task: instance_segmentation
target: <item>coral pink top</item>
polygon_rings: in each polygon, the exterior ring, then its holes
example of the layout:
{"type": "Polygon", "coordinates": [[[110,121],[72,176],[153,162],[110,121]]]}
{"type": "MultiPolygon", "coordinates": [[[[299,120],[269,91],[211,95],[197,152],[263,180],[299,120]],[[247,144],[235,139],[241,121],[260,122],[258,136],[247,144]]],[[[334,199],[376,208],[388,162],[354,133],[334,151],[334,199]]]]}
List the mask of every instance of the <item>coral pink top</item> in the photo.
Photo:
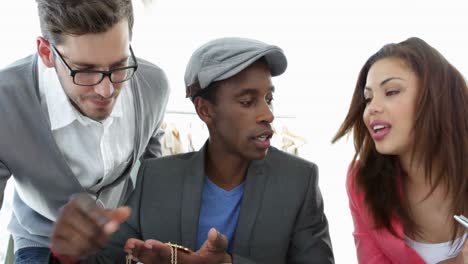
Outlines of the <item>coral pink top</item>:
{"type": "Polygon", "coordinates": [[[357,162],[350,166],[348,170],[346,186],[349,199],[349,204],[354,224],[354,230],[353,234],[355,242],[359,264],[385,264],[400,263],[425,264],[425,262],[413,249],[406,245],[404,238],[404,233],[402,224],[396,216],[392,221],[392,225],[399,237],[394,236],[386,229],[373,229],[372,218],[369,214],[364,201],[364,195],[361,191],[357,190],[353,180],[355,176],[357,162]]]}

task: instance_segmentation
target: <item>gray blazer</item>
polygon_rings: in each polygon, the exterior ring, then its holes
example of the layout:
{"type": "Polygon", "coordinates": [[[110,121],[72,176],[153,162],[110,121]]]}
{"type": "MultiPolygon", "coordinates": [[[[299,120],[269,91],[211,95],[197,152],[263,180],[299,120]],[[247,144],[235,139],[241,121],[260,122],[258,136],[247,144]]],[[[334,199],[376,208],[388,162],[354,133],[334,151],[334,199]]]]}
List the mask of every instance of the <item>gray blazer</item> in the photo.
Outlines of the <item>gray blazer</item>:
{"type": "MultiPolygon", "coordinates": [[[[234,239],[233,256],[235,264],[262,263],[274,264],[325,263],[334,263],[331,243],[328,230],[328,224],[323,209],[323,203],[318,184],[318,176],[317,165],[270,147],[267,157],[263,160],[252,162],[248,170],[244,194],[241,206],[239,219],[234,239]]],[[[198,223],[204,177],[205,146],[201,151],[145,161],[140,168],[137,185],[127,204],[133,209],[131,217],[112,238],[110,245],[96,256],[84,262],[88,263],[124,263],[123,247],[128,238],[155,239],[165,242],[174,242],[192,249],[196,247],[198,223]]]]}
{"type": "MultiPolygon", "coordinates": [[[[49,117],[42,106],[39,96],[37,69],[37,55],[33,55],[16,62],[0,71],[0,156],[0,207],[3,201],[4,189],[7,181],[12,175],[16,181],[13,209],[14,213],[9,228],[12,234],[35,241],[40,245],[49,246],[48,238],[60,207],[67,203],[71,194],[85,192],[66,162],[54,140],[50,127],[49,117]]],[[[138,58],[139,67],[130,83],[134,98],[135,114],[135,137],[133,157],[123,164],[126,168],[125,172],[118,178],[106,183],[95,195],[103,195],[112,187],[118,184],[124,184],[124,191],[120,200],[124,201],[133,188],[133,184],[129,179],[129,172],[137,160],[141,157],[151,157],[160,156],[160,148],[158,128],[162,121],[169,94],[166,76],[159,67],[138,58]]]]}

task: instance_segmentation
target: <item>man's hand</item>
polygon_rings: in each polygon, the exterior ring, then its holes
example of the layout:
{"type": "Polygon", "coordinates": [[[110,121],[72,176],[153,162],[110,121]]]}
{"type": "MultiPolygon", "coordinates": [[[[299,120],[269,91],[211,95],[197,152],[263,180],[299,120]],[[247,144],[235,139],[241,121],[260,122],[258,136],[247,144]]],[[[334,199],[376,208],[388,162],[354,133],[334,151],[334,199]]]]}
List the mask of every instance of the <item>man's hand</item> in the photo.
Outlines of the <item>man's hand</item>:
{"type": "Polygon", "coordinates": [[[127,220],[131,213],[131,209],[127,207],[121,207],[114,210],[105,209],[97,205],[93,199],[88,194],[79,194],[72,196],[71,200],[62,208],[54,227],[51,239],[51,244],[55,252],[61,255],[74,258],[81,258],[89,256],[96,252],[108,242],[110,235],[116,231],[121,223],[127,220]]]}
{"type": "MultiPolygon", "coordinates": [[[[228,241],[226,237],[212,228],[208,234],[208,238],[199,250],[191,254],[179,249],[177,252],[177,263],[182,264],[209,264],[232,263],[232,258],[226,251],[228,245],[228,241]]],[[[142,262],[146,264],[154,263],[169,264],[171,263],[171,249],[169,245],[156,240],[148,240],[144,242],[136,239],[129,239],[125,246],[125,251],[132,254],[134,260],[142,262]]]]}
{"type": "Polygon", "coordinates": [[[170,263],[171,255],[171,251],[169,246],[159,241],[155,240],[150,240],[144,241],[132,238],[127,241],[124,250],[129,254],[131,254],[134,261],[138,261],[146,264],[157,263],[159,264],[170,263]]]}
{"type": "Polygon", "coordinates": [[[187,262],[190,263],[217,263],[215,264],[224,263],[232,263],[232,257],[226,251],[228,247],[228,241],[226,237],[222,234],[218,232],[215,228],[211,228],[208,233],[208,237],[207,239],[199,250],[193,254],[196,258],[197,262],[187,262]]]}

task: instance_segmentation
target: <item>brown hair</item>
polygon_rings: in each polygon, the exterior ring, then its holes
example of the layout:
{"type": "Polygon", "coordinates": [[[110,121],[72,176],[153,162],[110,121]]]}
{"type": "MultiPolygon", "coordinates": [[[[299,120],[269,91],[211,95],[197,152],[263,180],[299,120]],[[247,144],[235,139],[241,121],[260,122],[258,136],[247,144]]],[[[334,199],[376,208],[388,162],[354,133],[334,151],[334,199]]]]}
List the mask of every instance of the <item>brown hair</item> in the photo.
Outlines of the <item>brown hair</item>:
{"type": "MultiPolygon", "coordinates": [[[[421,160],[426,173],[425,177],[432,185],[431,194],[439,183],[447,185],[447,194],[451,201],[451,206],[450,210],[452,214],[462,214],[468,212],[468,184],[468,90],[466,81],[460,72],[453,66],[435,49],[422,40],[414,37],[399,43],[386,45],[368,59],[360,71],[348,113],[344,121],[331,142],[336,141],[352,131],[354,139],[355,154],[353,160],[359,159],[360,166],[355,169],[355,184],[365,194],[365,203],[373,218],[376,228],[385,228],[396,234],[391,225],[391,217],[396,213],[401,219],[405,229],[409,234],[420,233],[418,226],[410,217],[404,197],[400,197],[396,179],[398,163],[395,156],[379,154],[367,129],[362,118],[366,105],[363,93],[369,69],[377,61],[384,58],[397,58],[403,60],[409,68],[414,72],[418,79],[419,96],[416,100],[414,127],[414,142],[413,153],[421,154],[421,160]]],[[[460,230],[459,225],[455,225],[453,232],[453,239],[460,230]]],[[[407,177],[403,171],[402,176],[407,177]]]]}
{"type": "Polygon", "coordinates": [[[37,4],[41,30],[43,37],[49,41],[56,44],[60,44],[63,35],[81,35],[89,33],[100,33],[105,32],[124,19],[128,20],[129,31],[131,36],[134,21],[132,4],[131,0],[40,0],[36,0],[37,4]]]}

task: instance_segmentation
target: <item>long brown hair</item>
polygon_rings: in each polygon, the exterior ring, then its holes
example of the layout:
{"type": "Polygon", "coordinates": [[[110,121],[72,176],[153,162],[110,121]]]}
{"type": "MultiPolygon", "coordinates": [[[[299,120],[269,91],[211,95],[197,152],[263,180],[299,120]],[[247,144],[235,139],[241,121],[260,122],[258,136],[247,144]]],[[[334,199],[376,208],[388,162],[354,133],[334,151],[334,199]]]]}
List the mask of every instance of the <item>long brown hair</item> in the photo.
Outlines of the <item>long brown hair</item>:
{"type": "Polygon", "coordinates": [[[38,11],[41,31],[44,38],[57,45],[61,43],[63,35],[81,35],[89,33],[100,33],[105,32],[124,19],[128,21],[130,36],[131,38],[134,21],[132,0],[40,0],[36,0],[38,7],[38,11]]]}
{"type": "MultiPolygon", "coordinates": [[[[413,153],[419,154],[426,173],[425,178],[432,184],[431,194],[439,183],[443,183],[447,188],[447,194],[451,201],[451,206],[450,210],[452,214],[462,214],[468,212],[468,92],[466,81],[460,72],[453,66],[435,49],[422,40],[414,37],[399,43],[386,45],[368,59],[360,71],[349,110],[345,119],[331,142],[335,142],[352,131],[354,140],[355,153],[353,161],[360,160],[355,172],[355,184],[364,193],[365,203],[374,221],[375,228],[385,228],[394,234],[396,233],[391,224],[391,219],[395,214],[400,218],[407,233],[411,234],[420,233],[418,226],[410,217],[405,200],[400,195],[398,184],[396,179],[398,164],[396,156],[379,154],[363,120],[363,115],[366,105],[363,93],[369,69],[377,61],[384,58],[397,58],[403,60],[409,68],[414,72],[418,79],[419,96],[416,100],[416,110],[413,130],[414,136],[413,153]]],[[[453,232],[454,239],[460,230],[459,225],[455,225],[453,232]]]]}

